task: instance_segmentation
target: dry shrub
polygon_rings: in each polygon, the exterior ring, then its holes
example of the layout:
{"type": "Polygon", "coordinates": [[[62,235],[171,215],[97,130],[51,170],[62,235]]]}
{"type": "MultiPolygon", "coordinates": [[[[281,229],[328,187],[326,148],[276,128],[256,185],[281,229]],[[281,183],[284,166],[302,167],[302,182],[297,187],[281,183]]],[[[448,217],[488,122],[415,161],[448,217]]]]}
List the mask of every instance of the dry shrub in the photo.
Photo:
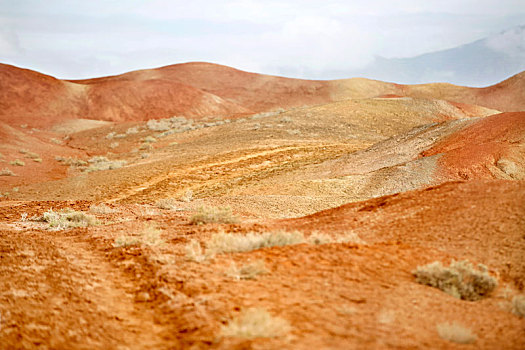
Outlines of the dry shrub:
{"type": "Polygon", "coordinates": [[[191,224],[218,223],[233,223],[237,222],[237,217],[233,216],[231,208],[227,207],[218,207],[220,208],[212,207],[200,207],[197,211],[191,218],[191,224]]]}
{"type": "Polygon", "coordinates": [[[156,120],[152,119],[147,122],[146,125],[149,130],[156,131],[166,131],[170,129],[171,127],[171,121],[168,119],[164,119],[156,120]]]}
{"type": "Polygon", "coordinates": [[[342,234],[335,237],[324,233],[314,232],[308,238],[308,243],[316,245],[319,245],[333,243],[346,243],[365,244],[365,242],[359,238],[357,234],[353,232],[346,232],[342,234]]]}
{"type": "Polygon", "coordinates": [[[7,168],[2,168],[4,169],[0,170],[0,176],[15,176],[15,173],[11,171],[11,170],[7,168]]]}
{"type": "Polygon", "coordinates": [[[497,280],[488,274],[487,269],[484,265],[479,264],[477,268],[481,269],[477,271],[469,261],[466,260],[462,261],[452,261],[449,267],[444,267],[441,262],[436,262],[423,266],[418,266],[414,272],[417,282],[437,288],[453,296],[461,299],[473,301],[481,299],[491,293],[497,285],[497,280]]]}
{"type": "Polygon", "coordinates": [[[230,267],[226,272],[228,276],[237,280],[246,280],[255,279],[258,275],[265,274],[269,271],[265,267],[264,261],[260,260],[255,261],[246,263],[238,267],[235,263],[232,263],[230,267]]]}
{"type": "Polygon", "coordinates": [[[97,205],[91,205],[89,209],[89,211],[95,214],[102,215],[108,214],[115,213],[119,212],[119,210],[112,208],[104,204],[101,204],[97,205]]]}
{"type": "Polygon", "coordinates": [[[135,127],[131,127],[126,130],[126,133],[127,135],[136,134],[139,132],[139,129],[136,125],[135,127]]]}
{"type": "Polygon", "coordinates": [[[59,156],[57,156],[56,155],[55,160],[69,166],[77,166],[75,167],[87,166],[88,163],[86,161],[75,158],[67,158],[59,156]]]}
{"type": "Polygon", "coordinates": [[[200,244],[197,240],[192,239],[185,247],[186,259],[190,261],[197,262],[202,262],[206,260],[207,256],[202,248],[200,244]]]}
{"type": "Polygon", "coordinates": [[[161,246],[165,244],[165,241],[161,238],[162,230],[150,225],[146,225],[140,234],[121,236],[117,237],[113,245],[115,247],[125,247],[133,245],[143,245],[153,247],[161,246]]]}
{"type": "Polygon", "coordinates": [[[147,143],[143,143],[139,148],[139,150],[142,150],[149,151],[153,150],[153,146],[151,144],[147,143]]]}
{"type": "Polygon", "coordinates": [[[470,329],[466,328],[461,325],[457,323],[443,323],[438,325],[437,326],[437,331],[441,338],[455,343],[466,344],[472,343],[476,341],[477,337],[470,329]]]}
{"type": "Polygon", "coordinates": [[[180,200],[184,202],[191,202],[193,199],[193,191],[190,189],[188,189],[180,196],[180,200]]]}
{"type": "Polygon", "coordinates": [[[525,295],[517,295],[513,297],[512,302],[512,312],[517,315],[523,317],[525,317],[525,295]]]}
{"type": "Polygon", "coordinates": [[[71,209],[65,209],[57,211],[53,211],[52,209],[44,213],[42,217],[38,218],[39,221],[47,222],[49,225],[49,227],[57,230],[61,230],[71,228],[92,226],[98,223],[95,217],[80,211],[75,211],[71,209]]]}
{"type": "Polygon", "coordinates": [[[146,143],[152,143],[157,142],[157,139],[151,136],[148,136],[142,139],[142,141],[146,143]]]}
{"type": "Polygon", "coordinates": [[[298,232],[294,232],[276,231],[278,232],[250,233],[245,235],[239,234],[230,234],[222,232],[213,235],[207,245],[208,250],[212,254],[230,253],[245,252],[268,247],[283,246],[304,243],[305,239],[302,233],[298,232]]]}
{"type": "Polygon", "coordinates": [[[156,205],[159,209],[174,210],[178,209],[177,202],[175,199],[171,198],[163,198],[165,199],[160,199],[156,201],[156,205]]]}
{"type": "Polygon", "coordinates": [[[138,237],[128,236],[120,236],[116,238],[114,244],[113,242],[113,246],[117,248],[130,246],[137,245],[140,243],[138,237]]]}
{"type": "Polygon", "coordinates": [[[10,164],[16,166],[25,166],[25,162],[22,161],[18,159],[16,159],[12,161],[11,160],[10,164]]]}
{"type": "Polygon", "coordinates": [[[290,326],[288,322],[282,318],[274,317],[264,309],[258,308],[249,308],[236,317],[227,325],[222,327],[221,334],[226,337],[237,337],[250,339],[263,337],[268,338],[282,336],[290,331],[290,326]]]}
{"type": "Polygon", "coordinates": [[[126,161],[122,160],[108,160],[108,158],[103,156],[95,156],[88,160],[88,161],[91,165],[84,171],[89,172],[105,170],[111,170],[119,168],[126,164],[126,161]]]}

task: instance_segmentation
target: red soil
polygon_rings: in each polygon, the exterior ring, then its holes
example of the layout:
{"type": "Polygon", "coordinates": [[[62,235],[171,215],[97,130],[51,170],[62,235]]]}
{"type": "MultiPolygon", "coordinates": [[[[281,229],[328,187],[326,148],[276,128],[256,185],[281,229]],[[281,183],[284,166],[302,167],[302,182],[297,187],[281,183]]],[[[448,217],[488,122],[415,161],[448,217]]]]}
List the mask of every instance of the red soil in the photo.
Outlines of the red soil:
{"type": "Polygon", "coordinates": [[[498,114],[483,118],[476,123],[452,135],[448,138],[422,153],[421,156],[430,156],[442,153],[443,155],[440,159],[440,172],[450,179],[489,178],[493,178],[494,174],[489,170],[490,166],[495,166],[498,160],[514,152],[518,152],[523,145],[525,138],[525,112],[498,114]]]}
{"type": "Polygon", "coordinates": [[[452,182],[421,190],[411,191],[344,205],[336,208],[323,211],[302,218],[285,220],[280,224],[290,229],[298,229],[303,231],[338,232],[346,232],[350,230],[358,233],[360,238],[369,243],[384,242],[402,242],[407,244],[422,245],[464,258],[482,262],[500,271],[503,279],[513,283],[522,291],[525,287],[525,261],[522,254],[525,249],[524,231],[525,225],[525,183],[521,181],[493,180],[480,180],[464,182],[452,182]]]}

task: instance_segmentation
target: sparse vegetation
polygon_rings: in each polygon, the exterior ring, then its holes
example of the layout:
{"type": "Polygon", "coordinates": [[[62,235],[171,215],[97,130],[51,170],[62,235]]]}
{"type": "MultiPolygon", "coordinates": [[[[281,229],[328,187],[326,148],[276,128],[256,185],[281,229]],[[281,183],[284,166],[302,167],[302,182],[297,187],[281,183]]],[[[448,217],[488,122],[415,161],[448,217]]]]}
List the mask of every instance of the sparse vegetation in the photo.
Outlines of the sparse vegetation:
{"type": "Polygon", "coordinates": [[[260,260],[255,261],[246,263],[238,267],[235,263],[232,263],[230,267],[226,272],[228,276],[237,280],[246,280],[255,279],[258,275],[265,274],[269,271],[265,267],[264,261],[260,260]]]}
{"type": "Polygon", "coordinates": [[[135,126],[135,127],[128,128],[126,131],[126,134],[129,135],[133,134],[137,134],[139,131],[138,127],[135,126]]]}
{"type": "Polygon", "coordinates": [[[89,209],[89,211],[95,214],[102,215],[120,212],[118,210],[110,207],[104,204],[100,204],[98,205],[91,205],[89,209]]]}
{"type": "Polygon", "coordinates": [[[88,161],[91,165],[83,171],[89,172],[105,170],[111,170],[119,168],[120,168],[127,163],[123,160],[108,160],[108,158],[103,156],[95,156],[88,160],[88,161]]]}
{"type": "Polygon", "coordinates": [[[419,266],[413,273],[416,277],[417,282],[437,288],[457,298],[473,301],[485,297],[491,293],[497,285],[497,280],[488,274],[487,269],[484,265],[478,265],[479,270],[475,269],[469,261],[452,261],[449,267],[444,267],[441,262],[436,262],[423,266],[419,266]]]}
{"type": "Polygon", "coordinates": [[[157,139],[152,136],[148,136],[142,139],[142,141],[146,143],[152,143],[157,142],[157,139]]]}
{"type": "Polygon", "coordinates": [[[212,207],[200,207],[197,211],[191,218],[191,223],[194,224],[217,223],[233,223],[237,222],[237,218],[233,214],[231,208],[227,207],[218,207],[220,208],[212,207]]]}
{"type": "Polygon", "coordinates": [[[304,243],[305,239],[303,234],[299,232],[276,231],[276,232],[253,233],[249,233],[245,235],[241,234],[232,234],[221,232],[213,235],[207,244],[208,251],[212,254],[230,253],[245,252],[269,247],[282,246],[304,243]]]}
{"type": "Polygon", "coordinates": [[[191,240],[185,247],[186,259],[190,261],[197,262],[202,262],[206,260],[207,256],[204,251],[200,244],[197,240],[191,240]]]}
{"type": "Polygon", "coordinates": [[[85,227],[94,225],[98,223],[95,217],[80,211],[76,211],[71,209],[65,209],[57,211],[53,211],[52,209],[44,213],[42,217],[38,218],[38,221],[48,222],[49,227],[57,230],[61,230],[70,228],[81,227],[85,227]]]}
{"type": "Polygon", "coordinates": [[[175,199],[171,198],[163,198],[165,199],[160,199],[156,201],[156,206],[160,209],[170,210],[174,210],[178,209],[177,202],[175,199]]]}
{"type": "Polygon", "coordinates": [[[137,235],[133,235],[121,236],[117,237],[113,245],[115,247],[125,247],[133,245],[144,245],[153,247],[156,246],[160,246],[165,244],[164,240],[161,238],[162,230],[156,228],[153,226],[149,225],[145,226],[141,233],[137,235]]]}
{"type": "Polygon", "coordinates": [[[22,161],[18,159],[16,159],[12,161],[11,160],[10,164],[16,166],[25,166],[25,162],[22,161]]]}
{"type": "Polygon", "coordinates": [[[191,202],[193,198],[193,192],[190,188],[188,191],[187,189],[181,197],[180,195],[180,200],[184,202],[191,202]]]}
{"type": "Polygon", "coordinates": [[[517,295],[513,297],[512,302],[512,312],[517,315],[523,317],[525,317],[525,295],[517,295]]]}
{"type": "Polygon", "coordinates": [[[477,337],[471,330],[457,323],[443,323],[438,325],[437,324],[437,329],[438,333],[442,339],[456,343],[463,344],[467,344],[472,343],[476,341],[477,337]]]}
{"type": "Polygon", "coordinates": [[[153,146],[151,144],[147,143],[143,143],[139,148],[139,150],[142,150],[149,151],[153,150],[153,146]]]}
{"type": "Polygon", "coordinates": [[[168,130],[171,128],[171,122],[169,119],[165,119],[155,120],[153,119],[148,121],[146,125],[149,130],[156,131],[160,132],[168,130]]]}
{"type": "Polygon", "coordinates": [[[15,173],[14,172],[7,168],[2,168],[4,169],[0,170],[0,176],[15,176],[15,173]]]}
{"type": "Polygon", "coordinates": [[[65,165],[70,166],[78,167],[87,166],[88,163],[86,161],[75,158],[67,158],[59,156],[57,156],[56,155],[55,160],[65,165]]]}
{"type": "Polygon", "coordinates": [[[221,334],[226,337],[237,337],[250,339],[262,337],[267,338],[282,336],[286,334],[290,331],[290,326],[288,322],[281,318],[272,316],[269,312],[264,309],[258,308],[249,308],[236,317],[227,325],[222,327],[221,334]]]}
{"type": "Polygon", "coordinates": [[[120,236],[116,238],[114,243],[113,244],[114,247],[118,248],[122,247],[126,247],[136,245],[138,245],[140,242],[138,237],[130,236],[120,236]]]}
{"type": "MultiPolygon", "coordinates": [[[[331,243],[345,243],[350,242],[362,244],[365,243],[354,233],[344,234],[335,239],[328,235],[315,233],[306,239],[301,232],[274,231],[276,232],[264,232],[260,233],[252,232],[245,234],[236,234],[221,232],[213,234],[207,243],[204,251],[199,242],[192,240],[186,247],[186,258],[191,261],[201,262],[217,254],[246,252],[270,247],[292,245],[306,243],[317,245],[331,243]]],[[[238,269],[246,268],[246,273],[250,273],[250,269],[257,270],[259,266],[246,266],[238,269]]],[[[245,273],[241,271],[236,275],[245,273]]]]}

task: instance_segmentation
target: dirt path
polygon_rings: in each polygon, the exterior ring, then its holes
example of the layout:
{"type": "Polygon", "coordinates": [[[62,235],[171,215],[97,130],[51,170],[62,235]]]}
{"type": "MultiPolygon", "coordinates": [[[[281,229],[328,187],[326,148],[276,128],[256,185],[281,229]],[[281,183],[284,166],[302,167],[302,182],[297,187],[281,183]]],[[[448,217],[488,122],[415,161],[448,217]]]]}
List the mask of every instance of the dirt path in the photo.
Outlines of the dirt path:
{"type": "Polygon", "coordinates": [[[0,340],[1,348],[33,348],[41,345],[45,348],[108,349],[155,349],[160,343],[160,327],[154,324],[153,315],[144,308],[141,303],[137,303],[129,280],[105,259],[102,253],[93,249],[83,236],[86,229],[59,232],[28,230],[19,231],[6,228],[4,223],[0,230],[0,307],[1,317],[0,340]]]}
{"type": "Polygon", "coordinates": [[[191,189],[202,196],[207,195],[222,195],[231,187],[250,181],[258,180],[285,171],[291,171],[291,164],[297,165],[298,162],[308,164],[319,162],[336,157],[340,154],[356,150],[357,146],[353,144],[331,144],[316,143],[313,144],[279,147],[268,149],[244,150],[218,155],[212,158],[197,162],[190,163],[186,166],[178,164],[175,171],[168,171],[145,181],[136,186],[123,191],[118,191],[118,195],[109,198],[106,202],[119,202],[165,196],[165,193],[178,193],[191,189]]]}

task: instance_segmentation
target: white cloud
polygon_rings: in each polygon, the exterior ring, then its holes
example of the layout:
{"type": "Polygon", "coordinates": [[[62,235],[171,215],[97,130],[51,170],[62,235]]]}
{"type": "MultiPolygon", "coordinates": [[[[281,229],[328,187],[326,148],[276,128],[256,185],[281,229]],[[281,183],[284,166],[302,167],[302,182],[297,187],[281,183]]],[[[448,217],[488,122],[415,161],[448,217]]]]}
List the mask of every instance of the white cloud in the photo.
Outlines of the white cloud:
{"type": "Polygon", "coordinates": [[[305,0],[282,1],[272,0],[228,0],[222,1],[196,0],[155,0],[71,1],[0,0],[0,18],[7,18],[9,26],[0,26],[0,61],[19,62],[30,68],[69,78],[120,73],[129,70],[196,60],[220,63],[247,70],[301,77],[323,77],[324,71],[341,72],[365,65],[376,55],[391,57],[410,56],[460,45],[525,22],[525,9],[520,11],[521,0],[445,0],[357,1],[327,0],[323,1],[305,0]]]}

